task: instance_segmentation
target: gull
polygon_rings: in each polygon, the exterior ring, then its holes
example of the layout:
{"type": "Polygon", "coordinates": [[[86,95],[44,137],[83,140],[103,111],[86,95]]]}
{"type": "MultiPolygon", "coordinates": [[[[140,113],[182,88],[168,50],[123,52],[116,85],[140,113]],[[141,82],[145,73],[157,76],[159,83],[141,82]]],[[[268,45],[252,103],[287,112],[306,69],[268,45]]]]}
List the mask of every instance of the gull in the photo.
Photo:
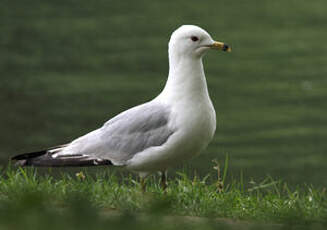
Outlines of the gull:
{"type": "Polygon", "coordinates": [[[22,154],[12,157],[19,166],[42,166],[46,167],[75,166],[95,166],[108,165],[119,166],[138,173],[141,178],[142,189],[145,190],[144,179],[153,172],[161,172],[161,185],[164,190],[167,186],[166,177],[167,169],[194,157],[204,150],[212,139],[216,129],[216,114],[209,95],[202,60],[203,56],[211,49],[215,49],[229,52],[231,49],[226,43],[214,41],[208,33],[200,27],[192,25],[183,25],[173,32],[168,45],[169,61],[169,70],[168,79],[162,92],[152,100],[124,111],[106,122],[103,126],[66,144],[35,152],[22,154]]]}

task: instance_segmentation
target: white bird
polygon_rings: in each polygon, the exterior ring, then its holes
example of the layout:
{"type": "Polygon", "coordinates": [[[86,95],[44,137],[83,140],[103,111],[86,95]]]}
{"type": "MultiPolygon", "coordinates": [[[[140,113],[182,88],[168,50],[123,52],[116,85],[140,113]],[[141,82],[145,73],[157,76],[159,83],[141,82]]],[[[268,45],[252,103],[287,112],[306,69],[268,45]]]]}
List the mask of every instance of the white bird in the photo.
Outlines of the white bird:
{"type": "Polygon", "coordinates": [[[210,49],[217,49],[225,51],[232,50],[229,46],[221,42],[214,41],[206,31],[197,26],[191,25],[183,25],[172,33],[169,43],[169,77],[163,90],[155,99],[127,110],[119,114],[108,121],[100,128],[78,138],[67,144],[36,152],[14,156],[11,160],[16,160],[19,166],[44,166],[48,167],[71,166],[85,166],[108,165],[120,166],[139,173],[142,179],[152,172],[158,171],[162,172],[162,178],[161,185],[166,189],[166,170],[170,167],[196,156],[206,147],[213,138],[216,128],[216,113],[209,96],[202,60],[205,53],[210,49]]]}

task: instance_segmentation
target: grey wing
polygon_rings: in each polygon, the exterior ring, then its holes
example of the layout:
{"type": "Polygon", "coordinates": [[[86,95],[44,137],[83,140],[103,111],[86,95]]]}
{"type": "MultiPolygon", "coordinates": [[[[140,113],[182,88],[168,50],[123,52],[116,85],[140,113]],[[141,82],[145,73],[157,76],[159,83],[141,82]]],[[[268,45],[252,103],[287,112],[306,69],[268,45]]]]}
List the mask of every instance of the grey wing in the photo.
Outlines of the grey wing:
{"type": "Polygon", "coordinates": [[[160,104],[149,102],[128,110],[118,115],[110,120],[102,127],[77,139],[70,144],[57,154],[57,156],[63,156],[79,154],[91,157],[95,159],[104,159],[109,160],[115,165],[123,165],[136,154],[143,151],[148,148],[163,145],[174,132],[174,128],[169,127],[169,121],[171,114],[170,107],[160,104]]]}

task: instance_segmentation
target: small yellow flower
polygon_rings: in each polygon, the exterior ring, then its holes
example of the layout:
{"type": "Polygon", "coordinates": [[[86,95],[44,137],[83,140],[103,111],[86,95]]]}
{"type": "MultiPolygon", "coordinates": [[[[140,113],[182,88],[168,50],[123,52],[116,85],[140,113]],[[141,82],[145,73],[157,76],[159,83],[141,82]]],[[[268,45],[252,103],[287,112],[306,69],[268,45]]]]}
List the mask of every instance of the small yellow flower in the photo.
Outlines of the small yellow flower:
{"type": "Polygon", "coordinates": [[[82,171],[75,174],[78,179],[83,180],[85,179],[85,176],[83,172],[82,171]]]}

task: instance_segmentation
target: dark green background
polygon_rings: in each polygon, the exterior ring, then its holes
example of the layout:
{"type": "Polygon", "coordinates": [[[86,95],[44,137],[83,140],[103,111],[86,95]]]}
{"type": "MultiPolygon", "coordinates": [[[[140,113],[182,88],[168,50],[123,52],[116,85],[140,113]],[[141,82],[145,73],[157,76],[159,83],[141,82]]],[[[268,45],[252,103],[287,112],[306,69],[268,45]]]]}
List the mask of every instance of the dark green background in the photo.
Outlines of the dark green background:
{"type": "Polygon", "coordinates": [[[166,81],[168,70],[167,45],[171,32],[183,24],[196,24],[207,30],[213,38],[232,44],[233,53],[209,52],[204,61],[211,98],[216,108],[218,124],[215,138],[203,155],[190,162],[188,167],[204,174],[212,172],[212,159],[224,160],[226,153],[230,156],[230,174],[237,178],[241,170],[245,177],[259,179],[269,175],[284,179],[291,184],[304,183],[327,186],[326,176],[327,122],[326,89],[327,59],[326,0],[271,1],[265,0],[246,1],[242,0],[204,1],[185,0],[181,1],[83,1],[66,0],[62,1],[16,1],[2,0],[0,4],[0,109],[0,162],[6,164],[10,155],[65,143],[102,125],[107,119],[128,108],[151,99],[160,92],[166,81]]]}

